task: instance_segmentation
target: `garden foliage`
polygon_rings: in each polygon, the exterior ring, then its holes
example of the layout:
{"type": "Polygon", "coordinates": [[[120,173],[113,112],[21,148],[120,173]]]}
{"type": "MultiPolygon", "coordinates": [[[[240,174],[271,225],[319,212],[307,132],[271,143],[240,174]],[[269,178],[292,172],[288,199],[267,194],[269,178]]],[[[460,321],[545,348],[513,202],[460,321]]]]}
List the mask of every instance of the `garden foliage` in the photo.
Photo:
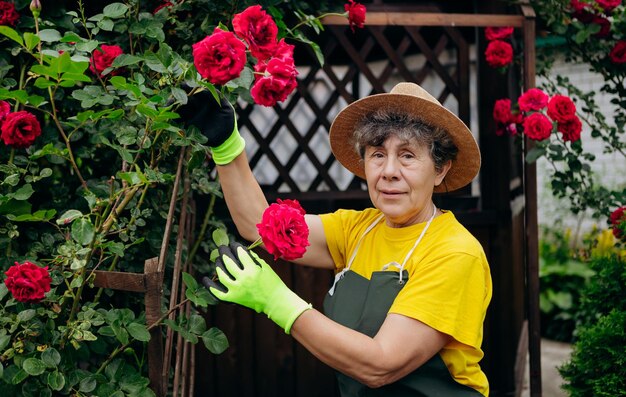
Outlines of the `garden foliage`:
{"type": "MultiPolygon", "coordinates": [[[[180,269],[210,274],[209,259],[217,243],[228,243],[223,224],[213,212],[214,200],[220,196],[219,186],[212,176],[207,139],[194,127],[187,127],[177,112],[195,92],[208,90],[214,99],[252,101],[251,86],[257,81],[273,77],[269,66],[259,71],[257,60],[249,54],[250,39],[240,41],[244,51],[240,72],[216,86],[198,72],[192,47],[217,31],[233,32],[233,17],[251,2],[210,1],[110,2],[102,8],[91,2],[0,1],[0,165],[0,243],[2,279],[0,286],[0,386],[3,396],[97,395],[116,396],[149,396],[145,346],[156,323],[146,324],[141,296],[93,288],[94,269],[143,273],[144,261],[156,257],[165,258],[165,305],[178,291],[170,290],[168,281],[180,278],[180,269]],[[213,233],[216,243],[205,237],[213,233]]],[[[274,38],[306,42],[318,54],[320,49],[299,30],[286,27],[289,20],[318,33],[322,26],[303,2],[263,1],[262,5],[277,23],[274,38]]],[[[163,321],[193,344],[202,341],[212,353],[221,353],[229,344],[217,328],[209,328],[198,310],[163,321]]],[[[183,274],[184,296],[200,309],[215,301],[189,274],[183,274]]],[[[295,89],[295,70],[290,69],[290,89],[295,89]]],[[[283,98],[273,95],[271,105],[283,98]]],[[[277,78],[269,83],[282,84],[277,78]]]]}

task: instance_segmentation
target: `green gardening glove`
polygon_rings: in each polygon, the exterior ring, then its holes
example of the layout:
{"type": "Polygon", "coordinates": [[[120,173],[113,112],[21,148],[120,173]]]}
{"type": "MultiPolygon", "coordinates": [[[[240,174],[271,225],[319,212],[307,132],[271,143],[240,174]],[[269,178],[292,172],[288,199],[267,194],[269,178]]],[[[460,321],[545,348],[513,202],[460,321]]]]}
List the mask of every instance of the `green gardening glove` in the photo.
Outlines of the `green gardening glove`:
{"type": "Polygon", "coordinates": [[[254,253],[237,243],[231,243],[231,245],[219,247],[219,257],[216,261],[216,272],[219,279],[219,284],[205,276],[202,282],[215,297],[223,301],[232,302],[252,309],[259,313],[264,313],[288,334],[294,321],[305,311],[313,307],[307,303],[288,288],[268,264],[254,253]]]}

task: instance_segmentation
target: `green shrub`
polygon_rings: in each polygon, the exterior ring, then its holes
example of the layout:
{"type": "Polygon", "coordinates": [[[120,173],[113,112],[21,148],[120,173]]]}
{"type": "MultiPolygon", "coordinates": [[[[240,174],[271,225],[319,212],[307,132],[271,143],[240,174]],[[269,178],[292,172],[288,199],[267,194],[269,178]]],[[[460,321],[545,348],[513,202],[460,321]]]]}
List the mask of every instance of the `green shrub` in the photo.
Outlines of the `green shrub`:
{"type": "Polygon", "coordinates": [[[581,308],[575,333],[576,339],[570,361],[558,368],[565,381],[563,388],[568,391],[571,397],[626,396],[626,299],[626,262],[616,256],[593,258],[590,263],[596,274],[582,293],[581,308]]]}
{"type": "Polygon", "coordinates": [[[572,239],[568,230],[555,228],[553,229],[543,229],[540,244],[540,290],[541,334],[547,338],[567,342],[572,342],[582,290],[594,272],[572,247],[572,239]]]}

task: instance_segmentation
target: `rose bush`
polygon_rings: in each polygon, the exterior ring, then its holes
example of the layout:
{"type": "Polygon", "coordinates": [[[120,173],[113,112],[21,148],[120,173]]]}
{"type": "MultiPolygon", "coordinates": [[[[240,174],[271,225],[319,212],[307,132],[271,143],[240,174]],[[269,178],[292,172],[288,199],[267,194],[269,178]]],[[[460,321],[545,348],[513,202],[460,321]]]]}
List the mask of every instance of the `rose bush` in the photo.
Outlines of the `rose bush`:
{"type": "Polygon", "coordinates": [[[540,25],[557,42],[561,41],[565,45],[538,47],[538,71],[545,82],[541,88],[553,98],[547,109],[548,117],[558,121],[557,131],[561,133],[562,139],[545,144],[539,144],[530,152],[527,160],[532,162],[543,156],[552,164],[551,185],[554,196],[568,199],[574,214],[590,210],[592,217],[605,219],[610,227],[609,214],[626,203],[626,193],[621,186],[602,186],[592,166],[595,156],[587,150],[580,136],[581,130],[591,131],[586,139],[599,140],[603,152],[626,157],[626,140],[623,135],[626,122],[626,37],[626,4],[619,0],[573,0],[562,2],[554,2],[547,0],[532,0],[532,4],[539,18],[540,25]],[[566,61],[587,64],[590,72],[602,75],[605,82],[597,92],[584,92],[566,77],[550,75],[550,67],[556,58],[563,55],[566,61]],[[594,97],[599,94],[606,95],[614,106],[610,109],[600,109],[594,97]],[[575,105],[578,117],[565,120],[573,111],[575,105]]]}
{"type": "MultiPolygon", "coordinates": [[[[294,8],[271,8],[272,17],[280,20],[274,37],[271,18],[256,6],[246,9],[241,3],[186,1],[109,3],[103,10],[83,1],[48,5],[35,0],[30,3],[0,1],[0,174],[0,251],[3,255],[0,289],[0,385],[4,396],[97,395],[153,396],[148,384],[145,345],[154,329],[164,322],[169,328],[164,336],[167,343],[176,340],[174,331],[191,343],[202,341],[211,352],[219,353],[229,345],[221,331],[208,327],[201,312],[212,300],[207,291],[199,287],[191,273],[210,273],[216,245],[223,242],[224,222],[212,210],[219,193],[219,184],[212,177],[207,138],[181,120],[178,111],[196,91],[207,90],[217,99],[253,102],[255,96],[268,106],[285,99],[297,84],[292,45],[285,40],[298,40],[317,48],[298,28],[306,26],[317,32],[322,26],[318,18],[294,8]],[[147,323],[142,295],[97,288],[97,270],[143,273],[146,260],[157,257],[165,276],[163,317],[147,323]],[[295,13],[303,20],[290,30],[282,20],[283,13],[295,13]],[[215,40],[214,35],[228,34],[229,40],[215,40]],[[235,17],[241,34],[233,33],[235,17]],[[252,85],[258,84],[257,93],[250,96],[252,85]]],[[[164,358],[166,384],[174,375],[173,354],[181,354],[181,345],[175,345],[164,358]]]]}

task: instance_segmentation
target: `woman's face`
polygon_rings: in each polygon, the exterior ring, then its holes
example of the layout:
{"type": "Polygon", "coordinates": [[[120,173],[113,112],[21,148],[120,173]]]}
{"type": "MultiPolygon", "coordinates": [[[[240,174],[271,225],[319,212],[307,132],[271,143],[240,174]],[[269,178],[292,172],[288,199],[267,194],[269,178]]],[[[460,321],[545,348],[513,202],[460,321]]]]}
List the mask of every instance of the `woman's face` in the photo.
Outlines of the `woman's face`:
{"type": "Polygon", "coordinates": [[[404,141],[392,135],[380,146],[370,146],[366,147],[364,158],[364,166],[370,198],[374,205],[385,214],[387,223],[390,227],[401,227],[427,221],[432,215],[433,207],[431,203],[434,186],[439,185],[442,181],[450,167],[451,163],[447,163],[440,172],[435,171],[435,166],[428,149],[414,141],[404,141]]]}

